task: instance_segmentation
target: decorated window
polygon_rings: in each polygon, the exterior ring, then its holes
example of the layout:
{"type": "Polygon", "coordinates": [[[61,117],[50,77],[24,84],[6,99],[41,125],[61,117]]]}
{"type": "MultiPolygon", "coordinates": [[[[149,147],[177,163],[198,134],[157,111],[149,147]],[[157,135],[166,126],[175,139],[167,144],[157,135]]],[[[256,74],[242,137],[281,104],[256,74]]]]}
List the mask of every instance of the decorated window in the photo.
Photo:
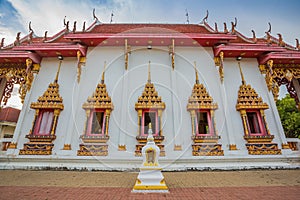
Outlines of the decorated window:
{"type": "Polygon", "coordinates": [[[192,139],[194,143],[192,146],[193,150],[192,154],[195,156],[220,156],[224,155],[221,148],[221,144],[217,144],[220,137],[217,133],[215,126],[214,111],[218,108],[217,104],[213,102],[213,98],[208,94],[204,85],[199,83],[198,74],[195,64],[196,83],[194,85],[191,96],[189,98],[188,102],[187,109],[190,113],[191,117],[191,121],[192,139]]]}
{"type": "Polygon", "coordinates": [[[272,143],[274,136],[269,131],[264,111],[270,107],[265,103],[264,103],[261,97],[259,97],[255,90],[251,86],[246,84],[242,70],[240,66],[240,61],[239,63],[239,67],[242,80],[242,84],[239,89],[238,94],[238,98],[236,108],[240,113],[243,125],[244,135],[244,139],[247,141],[246,146],[249,154],[254,155],[277,154],[281,154],[281,151],[276,143],[272,143]]]}
{"type": "Polygon", "coordinates": [[[165,108],[165,104],[162,100],[155,88],[153,83],[151,83],[150,67],[150,63],[149,61],[148,70],[148,81],[145,85],[144,90],[142,94],[138,99],[137,103],[135,104],[135,108],[138,113],[138,136],[135,138],[138,140],[138,144],[136,146],[135,156],[141,156],[141,151],[142,147],[146,145],[148,133],[150,122],[153,136],[156,144],[160,147],[160,155],[163,156],[165,155],[164,146],[165,145],[161,144],[164,139],[162,128],[162,112],[165,108]]]}
{"type": "Polygon", "coordinates": [[[64,109],[63,100],[59,93],[59,88],[58,79],[61,63],[63,61],[60,61],[56,77],[53,83],[50,83],[47,89],[42,96],[39,97],[37,102],[32,102],[29,108],[35,109],[35,114],[33,122],[32,128],[29,133],[26,137],[31,141],[24,144],[24,149],[20,150],[20,155],[48,155],[52,154],[52,149],[54,145],[52,141],[56,139],[56,129],[60,112],[64,109]]]}
{"type": "Polygon", "coordinates": [[[86,113],[86,120],[84,128],[83,133],[80,137],[83,142],[80,146],[80,148],[77,153],[78,156],[108,156],[108,146],[106,143],[109,139],[109,121],[111,112],[113,109],[113,104],[109,95],[106,89],[106,85],[104,82],[104,73],[103,71],[101,82],[97,86],[92,96],[88,97],[87,101],[82,106],[86,113]]]}

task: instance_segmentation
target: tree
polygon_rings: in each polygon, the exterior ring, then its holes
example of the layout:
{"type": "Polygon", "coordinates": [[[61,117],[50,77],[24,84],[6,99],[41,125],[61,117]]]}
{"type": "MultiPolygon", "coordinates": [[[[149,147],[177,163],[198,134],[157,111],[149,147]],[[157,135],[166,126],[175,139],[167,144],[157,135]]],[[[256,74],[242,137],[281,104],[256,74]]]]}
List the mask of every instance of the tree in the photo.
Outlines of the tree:
{"type": "Polygon", "coordinates": [[[291,138],[300,138],[300,113],[298,109],[297,108],[295,100],[293,98],[292,99],[288,93],[285,97],[280,100],[279,99],[276,103],[277,107],[285,133],[286,137],[291,138]]]}

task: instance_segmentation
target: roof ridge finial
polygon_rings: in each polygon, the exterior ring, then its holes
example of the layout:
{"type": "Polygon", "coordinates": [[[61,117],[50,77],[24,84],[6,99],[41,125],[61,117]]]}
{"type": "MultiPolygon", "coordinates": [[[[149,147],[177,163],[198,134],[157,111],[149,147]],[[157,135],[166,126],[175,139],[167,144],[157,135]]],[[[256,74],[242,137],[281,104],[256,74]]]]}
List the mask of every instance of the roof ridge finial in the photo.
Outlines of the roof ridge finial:
{"type": "Polygon", "coordinates": [[[258,43],[257,42],[256,34],[254,30],[251,30],[253,37],[252,39],[254,43],[258,43]]]}
{"type": "Polygon", "coordinates": [[[271,24],[272,23],[268,22],[269,28],[266,32],[267,33],[271,33],[271,24]]]}
{"type": "Polygon", "coordinates": [[[96,19],[96,22],[99,22],[99,20],[95,13],[95,7],[93,10],[93,17],[95,21],[96,19]]]}
{"type": "Polygon", "coordinates": [[[111,15],[110,23],[114,22],[113,21],[113,17],[114,15],[112,10],[111,15]]]}
{"type": "Polygon", "coordinates": [[[187,9],[185,9],[186,13],[186,23],[189,24],[189,14],[187,9]]]}
{"type": "Polygon", "coordinates": [[[240,57],[238,57],[235,59],[239,62],[238,63],[239,68],[242,81],[242,85],[245,85],[246,83],[246,81],[245,81],[243,73],[240,65],[240,60],[241,62],[242,57],[238,56],[240,57]]]}
{"type": "Polygon", "coordinates": [[[194,61],[194,67],[196,80],[196,84],[199,84],[198,71],[197,73],[196,65],[196,61],[194,61]]]}
{"type": "Polygon", "coordinates": [[[102,76],[101,83],[104,84],[105,73],[106,67],[106,61],[104,61],[104,68],[102,74],[102,76]]]}
{"type": "Polygon", "coordinates": [[[31,21],[30,21],[28,26],[29,30],[29,32],[34,32],[31,26],[31,21]]]}
{"type": "Polygon", "coordinates": [[[63,58],[64,57],[60,55],[58,57],[59,61],[59,65],[58,68],[54,82],[55,83],[59,82],[58,81],[58,79],[60,71],[61,65],[63,58]]]}
{"type": "Polygon", "coordinates": [[[208,16],[209,16],[209,12],[210,11],[206,10],[206,15],[202,20],[203,23],[207,22],[208,16]]]}
{"type": "Polygon", "coordinates": [[[233,34],[237,31],[235,29],[237,25],[237,19],[235,16],[235,22],[231,22],[232,27],[231,32],[233,34]]]}
{"type": "Polygon", "coordinates": [[[151,76],[150,65],[151,61],[149,61],[148,68],[148,83],[151,83],[151,76]]]}

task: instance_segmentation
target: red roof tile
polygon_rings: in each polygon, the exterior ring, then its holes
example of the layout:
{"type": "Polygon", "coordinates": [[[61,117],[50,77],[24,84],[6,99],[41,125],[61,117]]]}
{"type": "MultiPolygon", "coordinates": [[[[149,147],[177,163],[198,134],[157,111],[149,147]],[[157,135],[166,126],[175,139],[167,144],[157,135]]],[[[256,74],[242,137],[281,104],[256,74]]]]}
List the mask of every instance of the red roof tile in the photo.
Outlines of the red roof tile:
{"type": "Polygon", "coordinates": [[[20,114],[20,110],[15,108],[9,107],[5,107],[7,108],[2,108],[0,114],[0,121],[15,122],[19,121],[18,120],[19,114],[20,114]]]}

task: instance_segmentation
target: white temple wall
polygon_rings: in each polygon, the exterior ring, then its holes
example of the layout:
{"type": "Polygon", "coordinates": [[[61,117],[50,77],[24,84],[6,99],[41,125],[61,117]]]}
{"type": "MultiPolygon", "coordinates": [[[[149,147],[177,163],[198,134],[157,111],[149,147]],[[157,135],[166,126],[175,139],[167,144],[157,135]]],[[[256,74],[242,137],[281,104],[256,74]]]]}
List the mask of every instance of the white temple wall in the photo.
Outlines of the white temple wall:
{"type": "MultiPolygon", "coordinates": [[[[185,158],[192,157],[191,122],[190,113],[185,109],[195,81],[194,60],[196,62],[200,83],[204,84],[210,95],[218,105],[218,109],[215,111],[216,129],[221,137],[219,142],[227,155],[230,141],[234,141],[238,149],[238,154],[247,154],[241,117],[239,112],[235,108],[241,79],[237,61],[234,59],[224,58],[224,87],[221,83],[218,71],[213,60],[213,52],[211,48],[193,47],[175,47],[175,69],[172,71],[171,60],[167,47],[157,47],[150,50],[138,47],[132,47],[127,72],[124,67],[124,47],[96,47],[88,49],[86,65],[82,67],[80,84],[77,83],[77,58],[65,58],[62,63],[58,82],[60,86],[60,94],[63,98],[64,108],[59,117],[56,132],[57,137],[54,141],[53,157],[64,155],[65,156],[77,157],[77,151],[81,142],[79,138],[83,133],[86,115],[82,105],[95,90],[96,86],[101,80],[104,63],[106,60],[105,82],[115,108],[111,113],[109,129],[110,140],[108,141],[109,153],[107,158],[134,157],[135,146],[137,142],[136,138],[138,134],[137,119],[137,113],[134,106],[142,92],[147,81],[148,62],[151,61],[151,79],[159,95],[166,104],[166,108],[162,116],[164,141],[166,153],[166,158],[185,158]],[[126,144],[127,152],[118,151],[118,145],[126,144]],[[225,117],[229,117],[232,123],[232,130],[228,130],[228,124],[225,117]],[[66,143],[71,143],[72,150],[62,150],[66,143]],[[174,144],[182,146],[182,151],[174,151],[174,144]],[[225,112],[226,106],[229,112],[226,116],[225,112]]],[[[29,141],[25,137],[31,128],[35,110],[29,108],[31,102],[36,102],[48,87],[49,83],[53,82],[57,71],[59,61],[55,58],[43,58],[40,71],[35,80],[32,89],[28,94],[27,100],[28,104],[24,106],[26,116],[20,126],[20,135],[18,139],[18,149],[23,148],[23,144],[29,141]]],[[[274,116],[278,114],[277,110],[273,111],[270,102],[274,100],[269,98],[264,78],[259,71],[256,59],[242,59],[241,64],[247,85],[249,83],[270,107],[265,113],[271,134],[275,135],[274,142],[281,144],[280,138],[278,134],[282,134],[278,127],[274,116]]],[[[19,151],[15,151],[16,156],[19,151]]]]}

